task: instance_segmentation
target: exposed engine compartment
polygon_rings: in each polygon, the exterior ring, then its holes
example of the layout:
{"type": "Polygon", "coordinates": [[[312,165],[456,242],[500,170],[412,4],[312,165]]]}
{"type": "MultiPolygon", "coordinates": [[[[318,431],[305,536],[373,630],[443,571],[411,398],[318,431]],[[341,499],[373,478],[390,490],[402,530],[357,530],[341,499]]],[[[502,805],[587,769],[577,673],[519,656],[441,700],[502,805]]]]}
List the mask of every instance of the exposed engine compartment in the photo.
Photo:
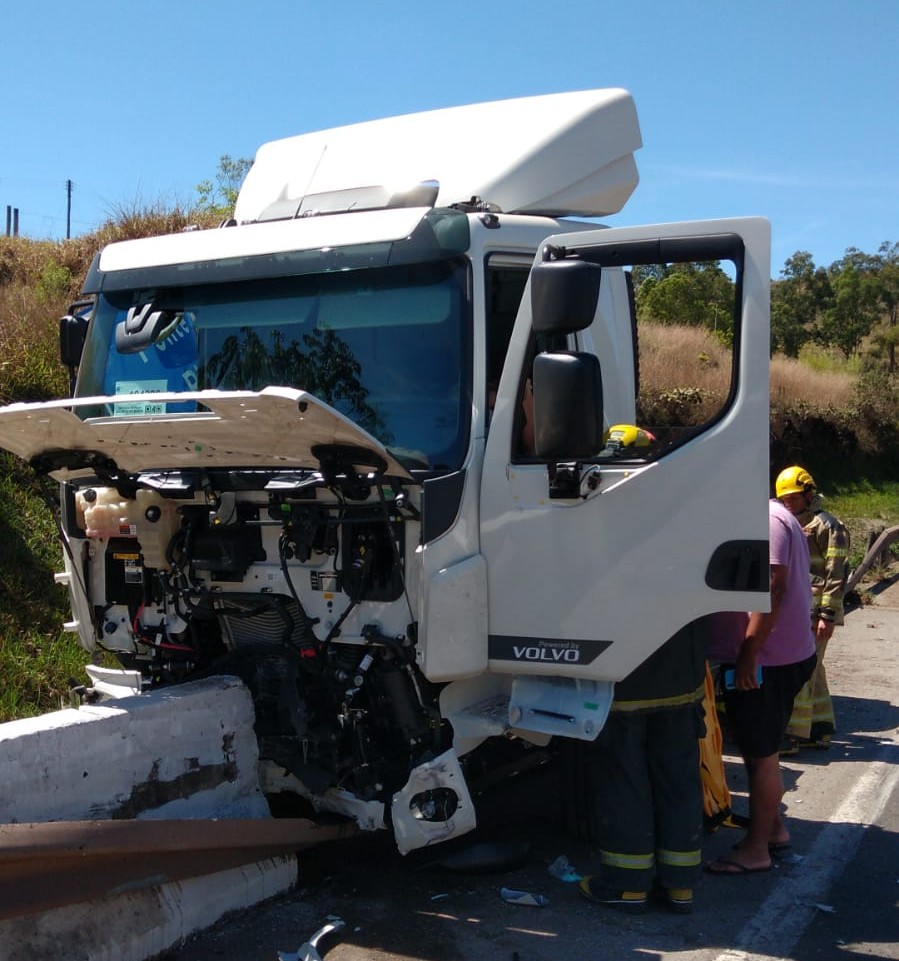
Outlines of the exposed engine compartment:
{"type": "Polygon", "coordinates": [[[274,779],[313,799],[333,790],[389,806],[391,798],[407,781],[411,770],[445,752],[453,737],[436,704],[439,687],[426,681],[416,664],[416,620],[405,587],[407,560],[418,541],[418,511],[401,488],[355,476],[324,479],[318,472],[227,471],[171,472],[66,484],[63,518],[73,569],[88,601],[96,648],[113,654],[124,668],[140,672],[142,687],[159,687],[212,674],[233,674],[245,681],[253,696],[261,762],[280,772],[274,779]]]}

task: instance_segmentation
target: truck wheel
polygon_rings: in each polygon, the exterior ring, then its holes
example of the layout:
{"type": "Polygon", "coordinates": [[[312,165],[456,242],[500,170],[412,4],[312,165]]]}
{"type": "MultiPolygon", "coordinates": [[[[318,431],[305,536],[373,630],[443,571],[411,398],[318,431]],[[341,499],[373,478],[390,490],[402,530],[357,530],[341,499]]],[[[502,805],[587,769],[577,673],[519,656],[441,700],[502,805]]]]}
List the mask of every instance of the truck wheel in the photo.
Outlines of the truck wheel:
{"type": "Polygon", "coordinates": [[[597,820],[597,804],[595,782],[596,775],[595,762],[591,750],[593,743],[569,738],[559,738],[558,758],[560,791],[566,829],[573,837],[592,842],[598,839],[597,820]]]}

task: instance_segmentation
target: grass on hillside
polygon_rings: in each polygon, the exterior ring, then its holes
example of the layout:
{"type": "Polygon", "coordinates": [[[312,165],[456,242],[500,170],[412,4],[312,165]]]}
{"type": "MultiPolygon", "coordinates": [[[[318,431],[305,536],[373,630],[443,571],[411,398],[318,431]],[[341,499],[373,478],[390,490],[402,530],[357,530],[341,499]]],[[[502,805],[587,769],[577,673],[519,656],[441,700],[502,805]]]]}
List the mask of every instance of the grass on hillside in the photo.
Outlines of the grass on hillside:
{"type": "Polygon", "coordinates": [[[2,453],[0,459],[0,623],[0,721],[56,710],[68,701],[69,679],[85,680],[83,666],[89,659],[72,634],[61,631],[62,621],[68,617],[68,593],[54,582],[53,574],[62,569],[61,554],[53,517],[43,498],[55,494],[55,485],[49,482],[42,492],[30,469],[11,455],[2,453]]]}
{"type": "MultiPolygon", "coordinates": [[[[640,374],[642,387],[649,391],[675,384],[696,389],[713,397],[726,397],[731,381],[731,351],[720,343],[711,332],[695,326],[643,324],[641,328],[640,355],[640,374]]],[[[844,368],[838,369],[823,365],[814,368],[804,361],[778,355],[771,359],[770,373],[772,406],[779,407],[801,404],[816,405],[825,400],[828,406],[839,408],[848,405],[853,400],[856,377],[844,368]]]]}
{"type": "Polygon", "coordinates": [[[853,375],[858,373],[862,365],[862,358],[861,354],[855,354],[847,359],[843,352],[833,347],[826,347],[810,342],[801,347],[799,353],[799,359],[804,366],[816,371],[847,372],[853,375]]]}
{"type": "Polygon", "coordinates": [[[68,375],[59,361],[58,332],[58,319],[65,312],[70,299],[67,293],[43,295],[37,289],[18,286],[10,287],[0,286],[0,403],[43,399],[64,396],[68,388],[68,375]]]}
{"type": "MultiPolygon", "coordinates": [[[[885,529],[899,525],[899,480],[872,483],[867,477],[835,484],[831,489],[815,478],[824,497],[824,507],[844,522],[851,534],[850,567],[855,568],[863,558],[868,544],[869,536],[879,534],[885,529]]],[[[899,560],[899,544],[893,544],[891,555],[899,560]]]]}

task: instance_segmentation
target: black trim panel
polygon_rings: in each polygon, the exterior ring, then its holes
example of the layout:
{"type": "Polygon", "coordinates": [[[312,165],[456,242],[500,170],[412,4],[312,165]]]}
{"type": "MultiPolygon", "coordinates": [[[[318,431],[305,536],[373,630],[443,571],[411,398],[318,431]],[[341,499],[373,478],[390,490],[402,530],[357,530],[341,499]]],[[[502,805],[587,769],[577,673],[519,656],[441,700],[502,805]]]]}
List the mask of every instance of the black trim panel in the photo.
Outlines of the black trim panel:
{"type": "Polygon", "coordinates": [[[590,244],[584,247],[574,247],[569,250],[587,261],[605,266],[627,266],[639,264],[655,264],[726,259],[732,261],[742,271],[745,249],[744,243],[740,235],[729,233],[681,237],[653,238],[641,240],[603,243],[601,239],[595,244],[590,244]]]}
{"type": "Polygon", "coordinates": [[[769,563],[769,542],[765,540],[734,540],[720,544],[714,551],[707,568],[705,576],[705,584],[713,590],[767,593],[770,586],[769,563]]]}
{"type": "Polygon", "coordinates": [[[581,640],[551,639],[491,634],[488,638],[488,659],[532,663],[575,665],[588,665],[597,659],[613,642],[605,640],[581,640]]]}
{"type": "Polygon", "coordinates": [[[440,536],[450,528],[456,519],[461,504],[466,476],[465,469],[438,477],[430,478],[424,481],[422,492],[422,542],[426,544],[440,536]]]}

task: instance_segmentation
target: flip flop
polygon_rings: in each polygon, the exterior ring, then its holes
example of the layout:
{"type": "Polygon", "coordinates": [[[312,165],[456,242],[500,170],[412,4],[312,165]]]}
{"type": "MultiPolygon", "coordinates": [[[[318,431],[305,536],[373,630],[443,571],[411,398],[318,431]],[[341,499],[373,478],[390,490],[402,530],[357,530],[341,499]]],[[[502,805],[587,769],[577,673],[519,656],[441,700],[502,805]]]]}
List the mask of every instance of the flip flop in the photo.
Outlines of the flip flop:
{"type": "MultiPolygon", "coordinates": [[[[785,842],[773,842],[768,844],[768,850],[770,854],[775,855],[788,851],[792,848],[792,844],[789,840],[785,842]]],[[[736,851],[741,849],[741,843],[733,844],[731,849],[736,851]]]]}
{"type": "Polygon", "coordinates": [[[706,873],[720,875],[740,875],[754,873],[762,873],[770,871],[773,865],[772,864],[762,867],[750,867],[732,859],[724,857],[720,857],[715,860],[706,863],[702,868],[706,873]]]}
{"type": "Polygon", "coordinates": [[[732,812],[721,821],[721,825],[730,828],[744,828],[748,827],[749,819],[747,816],[732,812]]]}

